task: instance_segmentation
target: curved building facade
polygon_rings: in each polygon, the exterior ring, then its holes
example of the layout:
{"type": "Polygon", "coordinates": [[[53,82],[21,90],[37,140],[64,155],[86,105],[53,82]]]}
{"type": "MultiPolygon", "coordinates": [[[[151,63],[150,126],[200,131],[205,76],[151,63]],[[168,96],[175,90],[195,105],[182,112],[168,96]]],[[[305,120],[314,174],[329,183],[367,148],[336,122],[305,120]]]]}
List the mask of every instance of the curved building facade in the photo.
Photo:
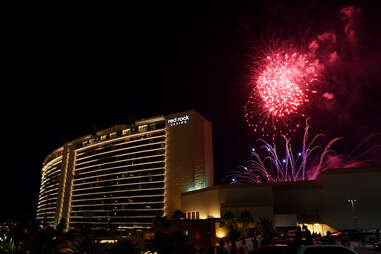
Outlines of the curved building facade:
{"type": "Polygon", "coordinates": [[[62,157],[62,150],[56,151],[46,158],[42,170],[40,193],[37,210],[37,218],[47,223],[51,224],[55,222],[56,206],[58,198],[59,187],[59,183],[61,175],[62,157]]]}
{"type": "Polygon", "coordinates": [[[42,223],[47,223],[56,225],[63,220],[68,228],[78,228],[84,225],[93,228],[147,228],[151,226],[153,218],[157,216],[170,216],[177,209],[181,208],[181,193],[190,190],[203,188],[213,185],[212,125],[194,110],[166,116],[160,116],[138,121],[131,125],[121,125],[69,142],[49,155],[43,163],[40,194],[37,212],[37,219],[42,223]]]}

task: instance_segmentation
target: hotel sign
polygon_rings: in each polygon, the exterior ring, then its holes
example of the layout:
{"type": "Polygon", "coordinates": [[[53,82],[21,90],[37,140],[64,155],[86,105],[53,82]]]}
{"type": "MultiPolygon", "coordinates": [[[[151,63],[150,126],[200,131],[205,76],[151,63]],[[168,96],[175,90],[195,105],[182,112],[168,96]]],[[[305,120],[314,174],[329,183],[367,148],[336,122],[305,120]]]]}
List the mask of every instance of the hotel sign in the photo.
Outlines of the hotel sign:
{"type": "Polygon", "coordinates": [[[190,118],[189,115],[184,115],[186,116],[176,117],[168,120],[168,123],[170,126],[183,125],[188,123],[190,118]]]}

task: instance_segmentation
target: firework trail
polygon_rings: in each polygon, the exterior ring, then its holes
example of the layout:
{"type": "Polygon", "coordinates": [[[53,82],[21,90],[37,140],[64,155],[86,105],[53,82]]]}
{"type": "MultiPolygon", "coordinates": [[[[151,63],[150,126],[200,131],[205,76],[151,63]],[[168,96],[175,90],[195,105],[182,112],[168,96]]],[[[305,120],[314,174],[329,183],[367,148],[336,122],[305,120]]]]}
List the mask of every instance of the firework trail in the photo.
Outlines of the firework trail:
{"type": "MultiPolygon", "coordinates": [[[[359,22],[361,15],[361,9],[354,6],[343,6],[337,14],[339,14],[335,19],[338,24],[339,30],[333,27],[327,29],[316,34],[299,32],[292,36],[282,36],[282,32],[267,36],[263,33],[263,39],[256,42],[254,47],[250,49],[251,54],[249,67],[248,98],[244,107],[244,119],[252,130],[267,139],[273,139],[284,136],[292,137],[307,117],[315,117],[319,112],[334,111],[339,103],[343,103],[349,107],[353,103],[354,97],[342,96],[347,92],[345,88],[348,83],[355,83],[358,71],[354,69],[348,73],[348,69],[355,68],[359,55],[357,51],[359,40],[359,22]]],[[[347,118],[348,109],[340,107],[340,114],[347,118]]],[[[306,31],[311,30],[307,26],[306,31]]],[[[365,82],[357,82],[361,84],[365,82]]]]}
{"type": "Polygon", "coordinates": [[[356,156],[354,155],[372,136],[381,135],[381,133],[373,134],[369,136],[362,142],[348,155],[338,155],[331,147],[338,141],[342,139],[342,137],[331,139],[324,147],[316,144],[318,139],[325,135],[321,134],[315,135],[310,142],[308,139],[309,127],[307,118],[303,139],[301,151],[296,154],[293,152],[290,138],[283,136],[285,144],[284,148],[285,152],[284,156],[280,157],[275,144],[272,145],[264,139],[258,139],[262,144],[257,152],[253,147],[250,153],[251,157],[245,165],[241,165],[236,169],[230,172],[227,177],[231,180],[231,183],[263,183],[286,182],[291,182],[309,180],[314,180],[322,172],[330,168],[342,167],[343,168],[365,166],[376,161],[362,159],[370,152],[381,146],[373,146],[356,156]],[[317,152],[322,149],[322,152],[317,152]]]}

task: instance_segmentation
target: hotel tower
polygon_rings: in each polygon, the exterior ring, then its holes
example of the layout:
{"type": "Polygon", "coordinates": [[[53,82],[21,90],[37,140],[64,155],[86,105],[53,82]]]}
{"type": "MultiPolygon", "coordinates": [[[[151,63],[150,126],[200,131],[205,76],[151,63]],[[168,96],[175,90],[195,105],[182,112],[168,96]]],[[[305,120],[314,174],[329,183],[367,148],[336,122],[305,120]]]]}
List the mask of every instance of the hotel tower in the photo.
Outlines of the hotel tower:
{"type": "Polygon", "coordinates": [[[130,125],[120,125],[68,142],[48,155],[42,164],[41,183],[37,211],[37,220],[42,224],[56,225],[62,221],[66,226],[66,230],[85,226],[96,229],[112,227],[121,229],[126,228],[149,228],[155,216],[165,216],[170,217],[176,209],[180,209],[181,203],[181,193],[208,187],[213,185],[212,124],[195,111],[185,112],[139,120],[130,125]]]}

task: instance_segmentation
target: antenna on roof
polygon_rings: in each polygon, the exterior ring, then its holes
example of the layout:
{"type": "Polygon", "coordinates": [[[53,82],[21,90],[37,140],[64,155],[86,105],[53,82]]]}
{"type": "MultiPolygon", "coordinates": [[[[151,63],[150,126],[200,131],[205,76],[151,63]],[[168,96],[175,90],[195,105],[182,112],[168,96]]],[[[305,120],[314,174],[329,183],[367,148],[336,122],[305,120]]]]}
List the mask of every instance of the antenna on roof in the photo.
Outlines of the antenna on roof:
{"type": "Polygon", "coordinates": [[[132,113],[128,115],[128,124],[134,125],[136,120],[135,117],[134,113],[132,113]]]}

